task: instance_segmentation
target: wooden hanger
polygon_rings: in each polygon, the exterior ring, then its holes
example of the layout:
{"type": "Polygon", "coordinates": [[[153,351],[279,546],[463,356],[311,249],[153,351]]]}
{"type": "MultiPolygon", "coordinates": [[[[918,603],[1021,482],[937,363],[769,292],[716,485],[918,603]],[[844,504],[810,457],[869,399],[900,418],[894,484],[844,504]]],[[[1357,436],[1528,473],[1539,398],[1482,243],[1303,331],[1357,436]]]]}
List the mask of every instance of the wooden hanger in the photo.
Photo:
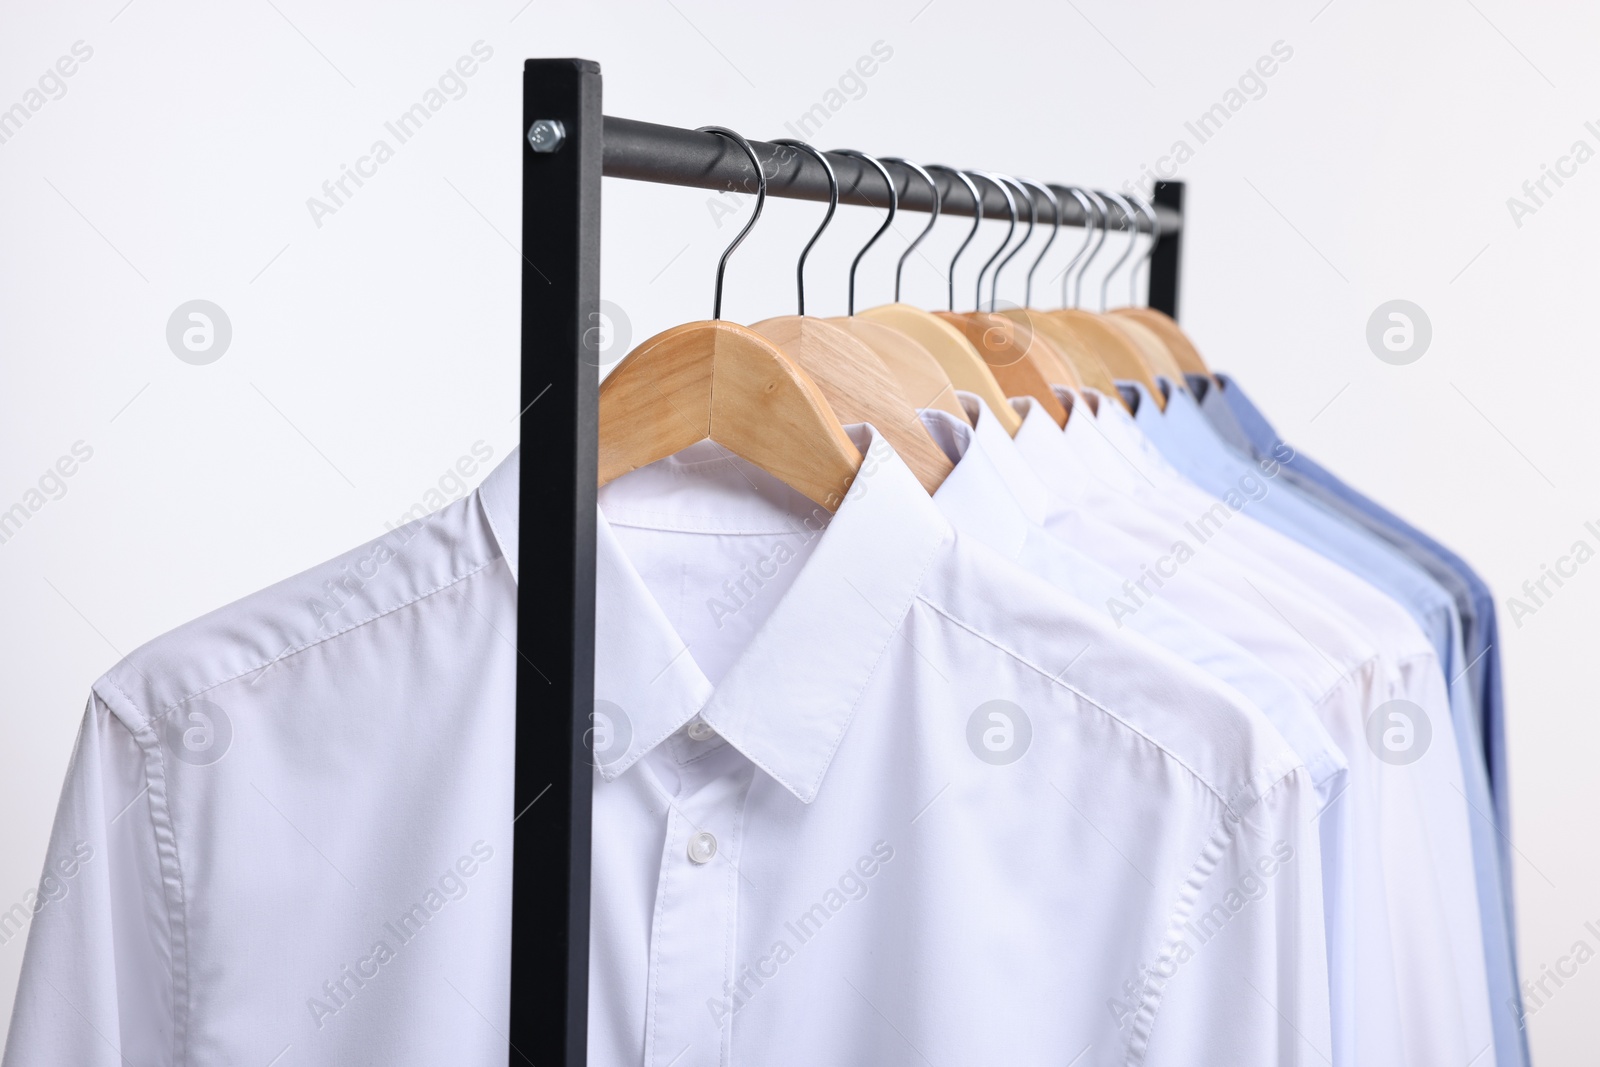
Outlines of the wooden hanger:
{"type": "Polygon", "coordinates": [[[1130,306],[1113,310],[1111,314],[1139,322],[1159,337],[1184,373],[1210,379],[1214,377],[1190,338],[1169,315],[1155,308],[1130,306]]]}
{"type": "Polygon", "coordinates": [[[1187,382],[1179,365],[1173,354],[1162,339],[1144,323],[1136,319],[1118,315],[1113,311],[1104,314],[1103,319],[1129,337],[1140,351],[1146,365],[1157,377],[1164,377],[1181,389],[1188,390],[1187,382]]]}
{"type": "MultiPolygon", "coordinates": [[[[1032,398],[1060,427],[1065,425],[1068,411],[1055,394],[1047,374],[1052,362],[1048,340],[1036,331],[994,311],[1000,271],[1021,247],[1020,243],[1002,260],[998,259],[1009,244],[1018,220],[1017,204],[1004,176],[978,171],[957,173],[968,186],[975,203],[973,231],[952,259],[951,272],[982,220],[982,206],[973,177],[985,179],[1000,190],[1008,205],[1010,226],[1002,243],[980,269],[977,280],[977,310],[970,312],[938,312],[939,316],[958,326],[984,359],[1008,397],[1025,396],[1032,398]],[[991,290],[990,311],[981,311],[983,276],[997,260],[994,285],[991,290]]],[[[1029,228],[1022,243],[1031,235],[1035,219],[1031,197],[1029,203],[1029,228]]]]}
{"type": "MultiPolygon", "coordinates": [[[[837,207],[838,184],[831,164],[824,154],[801,140],[783,139],[772,143],[804,150],[818,160],[830,180],[830,203],[823,220],[800,254],[797,267],[798,315],[769,318],[750,327],[774,343],[815,382],[837,417],[843,423],[869,422],[881,433],[931,494],[954,468],[892,376],[870,347],[843,329],[823,319],[804,315],[804,263],[811,249],[828,226],[837,207]]],[[[898,204],[888,171],[870,157],[849,149],[835,153],[874,164],[890,187],[890,210],[883,224],[857,256],[856,263],[891,224],[898,204]]],[[[852,302],[855,269],[851,273],[852,302]]]]}
{"type": "Polygon", "coordinates": [[[954,385],[944,369],[927,349],[910,337],[881,323],[866,318],[844,316],[825,320],[845,330],[872,349],[899,385],[902,392],[916,407],[942,409],[970,425],[968,414],[956,394],[954,385]]]}
{"type": "Polygon", "coordinates": [[[852,322],[869,323],[898,335],[932,358],[952,387],[975,394],[1010,435],[1014,435],[1021,426],[1021,418],[1011,406],[993,373],[960,329],[929,312],[901,302],[900,295],[905,262],[930,231],[938,218],[942,201],[937,184],[925,168],[901,157],[885,157],[881,162],[898,164],[920,175],[933,191],[933,206],[928,223],[899,257],[895,274],[895,302],[856,314],[854,300],[855,263],[852,267],[849,307],[852,322]]]}
{"type": "Polygon", "coordinates": [[[723,276],[728,259],[759,218],[766,194],[766,179],[753,149],[739,134],[717,126],[701,130],[733,139],[749,158],[758,179],[758,197],[753,216],[722,255],[717,271],[713,319],[676,326],[650,338],[629,353],[599,387],[599,486],[626,473],[669,456],[705,439],[715,441],[830,511],[838,508],[863,459],[818,389],[771,341],[750,329],[720,319],[723,276]]]}
{"type": "Polygon", "coordinates": [[[980,399],[1009,434],[1014,436],[1021,425],[1021,418],[1010,404],[994,373],[961,329],[928,311],[904,303],[893,303],[859,312],[858,318],[878,323],[904,334],[931,354],[957,389],[973,393],[980,399]]]}
{"type": "MultiPolygon", "coordinates": [[[[1063,347],[1088,351],[1113,380],[1135,381],[1145,386],[1159,406],[1164,407],[1165,397],[1156,384],[1156,372],[1135,340],[1112,319],[1076,307],[1066,307],[1045,314],[1063,329],[1063,347]]],[[[1063,279],[1063,303],[1081,303],[1083,278],[1089,263],[1098,255],[1110,230],[1105,224],[1109,213],[1100,193],[1068,187],[1066,191],[1083,206],[1086,218],[1085,242],[1068,266],[1063,279]],[[1076,292],[1073,301],[1066,300],[1068,292],[1076,292]],[[1078,267],[1074,287],[1073,267],[1078,267]]],[[[1124,404],[1124,399],[1114,387],[1107,392],[1103,379],[1094,388],[1124,404]]],[[[1132,243],[1122,259],[1132,251],[1132,243]]]]}

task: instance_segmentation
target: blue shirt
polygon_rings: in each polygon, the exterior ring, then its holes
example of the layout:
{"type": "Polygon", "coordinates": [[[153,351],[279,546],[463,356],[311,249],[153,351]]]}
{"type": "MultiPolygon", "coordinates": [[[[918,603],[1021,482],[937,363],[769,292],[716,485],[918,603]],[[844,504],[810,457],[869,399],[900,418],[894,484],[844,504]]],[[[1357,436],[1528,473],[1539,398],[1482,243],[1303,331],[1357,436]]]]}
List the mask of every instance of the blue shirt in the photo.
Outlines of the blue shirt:
{"type": "MultiPolygon", "coordinates": [[[[1505,864],[1483,748],[1481,726],[1469,683],[1460,618],[1453,598],[1421,567],[1361,525],[1321,503],[1292,481],[1249,505],[1254,517],[1356,574],[1403,605],[1430,638],[1449,686],[1451,718],[1457,737],[1465,800],[1469,804],[1475,879],[1481,915],[1497,1062],[1503,1065],[1527,1064],[1512,938],[1512,919],[1505,887],[1505,864]]],[[[1138,385],[1135,420],[1169,463],[1206,491],[1222,497],[1258,467],[1232,449],[1217,434],[1190,393],[1170,388],[1165,412],[1138,385]]]]}

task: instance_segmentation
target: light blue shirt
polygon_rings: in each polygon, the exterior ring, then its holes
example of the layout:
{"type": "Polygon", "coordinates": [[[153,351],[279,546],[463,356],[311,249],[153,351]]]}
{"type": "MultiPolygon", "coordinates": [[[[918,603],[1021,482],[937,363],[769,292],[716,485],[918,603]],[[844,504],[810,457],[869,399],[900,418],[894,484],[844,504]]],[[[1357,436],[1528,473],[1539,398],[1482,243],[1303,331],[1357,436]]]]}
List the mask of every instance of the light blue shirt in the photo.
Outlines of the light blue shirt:
{"type": "MultiPolygon", "coordinates": [[[[1365,529],[1286,482],[1248,505],[1251,515],[1366,580],[1405,607],[1432,642],[1448,683],[1450,714],[1456,734],[1471,835],[1497,1062],[1504,1065],[1526,1064],[1521,1030],[1520,999],[1512,950],[1511,925],[1502,876],[1503,861],[1479,727],[1466,672],[1461,626],[1453,598],[1416,564],[1365,529]]],[[[1255,465],[1231,449],[1218,435],[1188,392],[1164,383],[1169,399],[1164,412],[1140,385],[1121,383],[1136,394],[1135,422],[1172,466],[1205,491],[1220,496],[1238,485],[1240,477],[1257,473],[1255,465]]]]}

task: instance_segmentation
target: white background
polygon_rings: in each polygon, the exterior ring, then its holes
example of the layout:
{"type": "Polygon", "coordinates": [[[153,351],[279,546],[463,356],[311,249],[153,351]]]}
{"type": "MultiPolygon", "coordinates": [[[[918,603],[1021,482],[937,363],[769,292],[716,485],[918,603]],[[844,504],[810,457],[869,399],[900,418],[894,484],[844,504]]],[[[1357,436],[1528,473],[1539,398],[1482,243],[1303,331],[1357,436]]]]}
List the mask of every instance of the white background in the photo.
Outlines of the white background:
{"type": "MultiPolygon", "coordinates": [[[[83,4],[10,6],[0,20],[0,110],[15,104],[79,40],[94,54],[0,149],[0,512],[17,502],[79,440],[94,454],[0,549],[0,910],[34,886],[87,687],[120,656],[167,629],[379,534],[481,440],[501,458],[517,441],[522,59],[573,54],[601,61],[609,113],[677,125],[726,124],[757,138],[779,137],[880,40],[893,52],[812,138],[815,143],[1116,188],[1183,138],[1197,149],[1181,173],[1190,183],[1181,318],[1213,366],[1235,373],[1291,442],[1461,551],[1494,586],[1502,606],[1522,968],[1535,980],[1600,923],[1600,863],[1593,848],[1600,721],[1587,690],[1595,655],[1600,563],[1586,565],[1519,627],[1504,612],[1506,598],[1600,524],[1592,408],[1600,364],[1587,323],[1600,278],[1593,237],[1600,212],[1600,162],[1588,163],[1517,225],[1506,202],[1581,139],[1600,150],[1595,10],[1491,0],[1187,3],[812,2],[801,15],[788,7],[678,0],[633,4],[199,2],[96,0],[83,4]],[[370,145],[480,39],[494,54],[428,124],[318,227],[305,203],[370,145]],[[1417,301],[1432,319],[1432,347],[1410,367],[1381,364],[1363,340],[1368,314],[1392,297],[1417,301]],[[180,363],[165,343],[167,317],[195,297],[226,309],[234,340],[213,365],[180,363]],[[1207,144],[1184,130],[1280,40],[1294,53],[1207,144]]],[[[631,341],[710,312],[711,265],[741,216],[721,217],[711,193],[606,182],[603,295],[623,308],[631,341]]],[[[730,270],[725,315],[746,321],[792,311],[792,259],[820,205],[775,201],[730,270]]],[[[1529,1021],[1541,1064],[1588,1062],[1600,998],[1600,964],[1585,965],[1529,1021]]],[[[845,265],[879,216],[847,207],[813,257],[809,311],[843,314],[845,265]]],[[[907,271],[907,299],[942,307],[939,274],[966,221],[943,224],[907,271]]],[[[917,216],[862,268],[862,307],[889,300],[891,265],[917,216]]],[[[0,947],[0,1004],[9,1005],[23,949],[20,936],[0,947]]],[[[1020,271],[1012,268],[1000,295],[1021,303],[1020,271]]],[[[1040,272],[1055,273],[1075,232],[1040,272]]]]}

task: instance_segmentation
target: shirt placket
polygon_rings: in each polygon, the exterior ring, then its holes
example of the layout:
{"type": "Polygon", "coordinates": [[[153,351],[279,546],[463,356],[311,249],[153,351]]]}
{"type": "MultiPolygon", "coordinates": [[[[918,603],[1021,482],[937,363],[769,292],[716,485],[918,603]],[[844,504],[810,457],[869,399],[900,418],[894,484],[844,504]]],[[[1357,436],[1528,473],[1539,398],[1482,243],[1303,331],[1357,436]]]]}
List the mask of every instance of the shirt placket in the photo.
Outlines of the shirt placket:
{"type": "Polygon", "coordinates": [[[679,789],[670,797],[652,926],[645,1063],[653,1067],[721,1067],[731,1062],[732,1021],[745,1001],[734,984],[744,811],[755,767],[700,724],[698,737],[693,729],[670,739],[659,755],[677,762],[679,789]]]}

